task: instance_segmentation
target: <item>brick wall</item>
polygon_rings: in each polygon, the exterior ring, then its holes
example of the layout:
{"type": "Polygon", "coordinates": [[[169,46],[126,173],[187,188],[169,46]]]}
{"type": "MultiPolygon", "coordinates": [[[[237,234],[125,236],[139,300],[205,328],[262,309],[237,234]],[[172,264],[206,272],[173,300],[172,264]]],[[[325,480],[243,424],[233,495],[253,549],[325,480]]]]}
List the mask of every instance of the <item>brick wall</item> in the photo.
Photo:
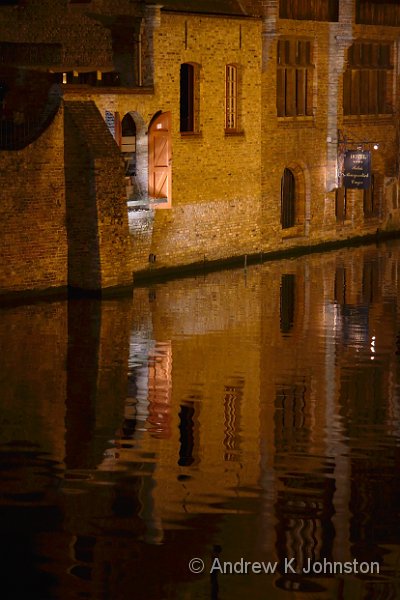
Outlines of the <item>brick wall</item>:
{"type": "Polygon", "coordinates": [[[68,281],[71,286],[88,289],[96,289],[132,284],[132,271],[130,261],[130,244],[124,186],[122,159],[115,143],[93,102],[71,102],[65,102],[65,170],[69,276],[68,281]]]}
{"type": "Polygon", "coordinates": [[[0,187],[1,191],[0,216],[2,226],[0,230],[0,293],[61,287],[67,285],[67,243],[65,225],[64,154],[63,141],[63,112],[61,108],[51,125],[39,139],[21,151],[0,151],[0,187]]]}
{"type": "MultiPolygon", "coordinates": [[[[103,117],[106,110],[119,112],[121,118],[130,111],[141,116],[147,125],[157,111],[172,111],[172,210],[143,211],[142,219],[136,214],[132,230],[133,267],[135,272],[147,268],[149,253],[156,256],[154,267],[186,264],[200,260],[218,258],[258,251],[260,246],[260,144],[261,22],[258,20],[171,14],[162,12],[160,27],[154,29],[154,94],[127,94],[122,91],[117,94],[102,94],[94,89],[83,91],[84,99],[94,99],[103,117]],[[179,100],[180,64],[186,62],[200,64],[200,86],[199,135],[180,135],[179,100]],[[241,135],[226,136],[224,130],[225,66],[228,62],[238,64],[241,71],[241,135]]],[[[65,98],[79,99],[79,91],[67,90],[65,98]]]]}

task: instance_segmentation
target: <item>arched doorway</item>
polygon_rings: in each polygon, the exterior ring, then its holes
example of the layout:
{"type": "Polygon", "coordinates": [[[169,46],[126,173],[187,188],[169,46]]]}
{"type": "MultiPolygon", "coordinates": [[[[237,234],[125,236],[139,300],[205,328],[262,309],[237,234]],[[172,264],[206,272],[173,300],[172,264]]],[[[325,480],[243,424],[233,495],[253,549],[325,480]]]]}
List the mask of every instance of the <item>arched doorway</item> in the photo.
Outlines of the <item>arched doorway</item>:
{"type": "Polygon", "coordinates": [[[124,116],[121,122],[120,127],[121,134],[120,139],[121,152],[125,163],[125,169],[127,196],[128,202],[131,201],[135,203],[147,201],[148,173],[148,151],[147,128],[143,118],[137,111],[131,111],[124,116]]]}
{"type": "Polygon", "coordinates": [[[125,173],[126,177],[132,177],[136,175],[136,124],[131,114],[127,113],[122,120],[121,125],[121,152],[122,152],[125,164],[125,173]]]}
{"type": "Polygon", "coordinates": [[[157,204],[161,207],[169,207],[171,202],[171,175],[172,171],[171,166],[172,157],[171,146],[171,112],[165,112],[156,117],[151,123],[149,129],[149,197],[158,200],[157,204]]]}

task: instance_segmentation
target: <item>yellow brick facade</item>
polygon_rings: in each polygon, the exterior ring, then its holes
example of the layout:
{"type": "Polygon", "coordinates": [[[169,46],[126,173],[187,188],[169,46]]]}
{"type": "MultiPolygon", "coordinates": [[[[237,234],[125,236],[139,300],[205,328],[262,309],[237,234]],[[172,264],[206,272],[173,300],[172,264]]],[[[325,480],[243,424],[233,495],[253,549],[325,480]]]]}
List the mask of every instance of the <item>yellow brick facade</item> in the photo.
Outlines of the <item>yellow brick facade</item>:
{"type": "MultiPolygon", "coordinates": [[[[70,122],[64,122],[64,140],[58,138],[66,165],[80,164],[79,143],[89,146],[87,161],[109,153],[109,160],[93,170],[104,182],[87,202],[96,204],[87,211],[109,225],[104,232],[79,218],[80,210],[67,190],[66,213],[75,211],[60,253],[65,257],[69,248],[69,283],[75,286],[96,289],[128,284],[137,275],[240,257],[292,250],[400,229],[400,201],[398,197],[398,27],[356,24],[355,0],[340,1],[338,22],[281,19],[277,0],[244,3],[253,8],[246,14],[216,15],[178,12],[162,6],[119,2],[118,8],[95,0],[91,3],[100,25],[94,27],[86,7],[58,1],[52,13],[48,5],[39,11],[33,1],[15,11],[4,8],[5,25],[0,28],[2,39],[16,44],[22,57],[24,50],[19,44],[51,44],[56,57],[59,40],[62,60],[48,72],[74,70],[74,84],[58,84],[64,104],[82,102],[82,119],[92,117],[93,101],[102,117],[105,140],[107,113],[120,122],[129,113],[135,122],[137,170],[128,207],[124,195],[124,175],[117,151],[110,152],[90,134],[91,126],[74,128],[81,142],[68,145],[71,132],[70,122]],[[349,116],[343,114],[343,76],[349,64],[349,49],[355,41],[390,44],[391,65],[387,98],[392,114],[349,116]],[[307,75],[307,111],[300,116],[277,116],[278,49],[282,43],[296,44],[309,43],[307,75]],[[373,216],[364,216],[362,190],[348,190],[345,219],[336,217],[336,194],[341,154],[345,149],[370,148],[379,208],[373,216]],[[171,115],[171,184],[168,202],[155,206],[148,195],[150,124],[161,112],[171,115]],[[116,31],[123,23],[122,14],[130,25],[142,71],[136,86],[105,87],[83,84],[80,75],[96,68],[92,47],[96,38],[99,46],[97,76],[104,77],[123,60],[115,54],[116,31]],[[180,65],[193,64],[195,75],[194,133],[181,133],[180,65]],[[233,134],[225,131],[226,65],[237,67],[237,129],[233,134]],[[285,169],[292,173],[296,191],[294,223],[284,228],[281,221],[281,185],[285,169]],[[77,228],[76,257],[84,247],[90,270],[71,259],[71,243],[76,233],[77,228]],[[95,256],[90,256],[86,232],[93,234],[95,256]],[[54,29],[53,24],[64,15],[65,29],[54,29]],[[371,150],[375,141],[380,148],[371,150]]],[[[31,280],[28,272],[20,277],[28,282],[9,289],[57,287],[57,280],[42,272],[31,280]]],[[[28,162],[29,150],[41,153],[40,140],[22,151],[28,162]]],[[[68,174],[70,191],[80,187],[78,174],[74,183],[71,167],[68,174]]],[[[14,228],[15,248],[20,245],[18,227],[14,228]]],[[[113,131],[119,148],[121,129],[113,131]]],[[[10,157],[4,153],[0,157],[5,166],[10,157]]],[[[0,289],[8,291],[5,277],[0,289]]],[[[3,179],[10,182],[4,168],[3,179]]]]}

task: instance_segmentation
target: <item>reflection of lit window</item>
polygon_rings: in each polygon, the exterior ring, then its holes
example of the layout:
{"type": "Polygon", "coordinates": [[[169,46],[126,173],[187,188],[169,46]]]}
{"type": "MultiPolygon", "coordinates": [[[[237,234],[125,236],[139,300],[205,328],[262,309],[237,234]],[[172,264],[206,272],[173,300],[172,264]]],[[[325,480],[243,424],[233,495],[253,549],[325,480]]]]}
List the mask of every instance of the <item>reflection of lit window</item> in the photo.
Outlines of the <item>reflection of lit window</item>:
{"type": "Polygon", "coordinates": [[[240,426],[240,408],[243,395],[244,380],[240,380],[236,385],[225,386],[224,407],[224,446],[225,450],[224,461],[237,461],[240,448],[240,438],[239,434],[240,426]]]}
{"type": "Polygon", "coordinates": [[[164,343],[158,342],[149,357],[148,397],[149,403],[148,430],[153,437],[160,438],[169,438],[171,434],[171,397],[172,375],[172,349],[170,343],[164,343]]]}

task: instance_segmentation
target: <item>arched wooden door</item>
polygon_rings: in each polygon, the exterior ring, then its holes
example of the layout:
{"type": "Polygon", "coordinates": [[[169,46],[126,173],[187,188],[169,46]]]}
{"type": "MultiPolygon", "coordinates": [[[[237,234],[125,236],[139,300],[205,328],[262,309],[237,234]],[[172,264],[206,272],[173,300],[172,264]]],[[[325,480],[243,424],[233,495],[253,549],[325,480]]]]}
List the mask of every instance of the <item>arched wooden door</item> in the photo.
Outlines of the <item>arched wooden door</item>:
{"type": "Polygon", "coordinates": [[[171,197],[171,112],[166,112],[159,115],[151,124],[149,130],[149,196],[153,198],[165,198],[170,203],[171,197]]]}

